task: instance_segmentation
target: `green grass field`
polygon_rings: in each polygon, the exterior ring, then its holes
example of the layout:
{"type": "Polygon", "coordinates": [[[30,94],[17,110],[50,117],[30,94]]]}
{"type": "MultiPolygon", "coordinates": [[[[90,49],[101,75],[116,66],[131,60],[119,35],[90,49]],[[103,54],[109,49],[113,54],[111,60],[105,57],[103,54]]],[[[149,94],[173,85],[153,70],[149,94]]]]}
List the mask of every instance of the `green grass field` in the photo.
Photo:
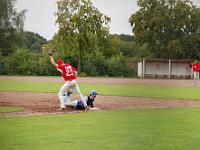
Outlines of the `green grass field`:
{"type": "Polygon", "coordinates": [[[6,107],[8,106],[4,107],[0,106],[0,113],[9,112],[17,112],[24,111],[24,109],[19,107],[6,107]]]}
{"type": "Polygon", "coordinates": [[[76,150],[84,149],[95,150],[102,150],[106,149],[117,150],[199,150],[200,148],[199,142],[200,138],[200,109],[190,109],[186,108],[184,109],[138,109],[114,111],[105,111],[89,113],[90,112],[75,114],[58,115],[21,117],[3,118],[0,119],[0,149],[5,150],[9,149],[20,150],[76,150]]]}
{"type": "MultiPolygon", "coordinates": [[[[88,94],[91,89],[95,89],[100,94],[104,95],[123,96],[128,96],[147,97],[160,98],[181,99],[187,99],[185,100],[193,99],[200,100],[200,88],[188,87],[173,87],[167,86],[147,85],[118,85],[88,84],[80,84],[81,91],[85,94],[88,94]]],[[[8,81],[0,80],[0,91],[21,91],[42,92],[58,92],[59,88],[63,85],[60,83],[48,83],[28,82],[12,81],[8,81]]]]}
{"type": "MultiPolygon", "coordinates": [[[[67,150],[78,150],[82,149],[97,150],[171,150],[200,150],[199,140],[200,141],[200,108],[180,108],[166,109],[133,109],[109,111],[88,112],[72,114],[54,115],[14,117],[7,118],[1,117],[0,120],[0,150],[67,150]]],[[[138,85],[99,85],[80,84],[81,90],[86,94],[92,89],[96,89],[100,94],[107,95],[133,96],[167,98],[173,99],[177,98],[189,100],[192,99],[200,99],[200,89],[191,87],[176,87],[160,86],[138,85]]],[[[62,84],[56,83],[37,83],[29,82],[7,81],[0,81],[0,91],[20,91],[43,92],[57,92],[62,84]]],[[[5,111],[9,111],[7,107],[5,111]]]]}

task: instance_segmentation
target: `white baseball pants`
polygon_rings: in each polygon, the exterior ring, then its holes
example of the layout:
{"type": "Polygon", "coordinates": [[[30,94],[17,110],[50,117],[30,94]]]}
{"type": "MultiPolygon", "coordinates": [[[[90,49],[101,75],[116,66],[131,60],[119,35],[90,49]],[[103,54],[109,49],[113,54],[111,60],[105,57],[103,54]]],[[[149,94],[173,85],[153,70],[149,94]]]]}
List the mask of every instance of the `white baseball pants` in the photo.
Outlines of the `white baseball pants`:
{"type": "Polygon", "coordinates": [[[70,89],[74,89],[74,90],[78,95],[80,99],[83,103],[86,108],[87,104],[86,101],[85,101],[83,96],[82,93],[81,93],[77,83],[76,80],[72,80],[70,81],[66,81],[65,83],[60,89],[58,94],[60,102],[60,106],[61,108],[65,108],[65,101],[64,103],[65,99],[65,96],[64,96],[66,92],[70,89]]]}

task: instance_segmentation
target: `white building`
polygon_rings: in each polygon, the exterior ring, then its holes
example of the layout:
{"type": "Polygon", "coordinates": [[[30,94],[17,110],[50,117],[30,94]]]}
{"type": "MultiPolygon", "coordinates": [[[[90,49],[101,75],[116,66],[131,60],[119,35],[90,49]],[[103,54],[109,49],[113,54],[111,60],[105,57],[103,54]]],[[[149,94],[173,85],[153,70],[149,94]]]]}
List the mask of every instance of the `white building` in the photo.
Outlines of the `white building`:
{"type": "Polygon", "coordinates": [[[138,71],[138,76],[141,78],[192,78],[192,71],[190,65],[193,61],[191,60],[146,60],[144,59],[140,61],[139,60],[137,69],[138,71]]]}

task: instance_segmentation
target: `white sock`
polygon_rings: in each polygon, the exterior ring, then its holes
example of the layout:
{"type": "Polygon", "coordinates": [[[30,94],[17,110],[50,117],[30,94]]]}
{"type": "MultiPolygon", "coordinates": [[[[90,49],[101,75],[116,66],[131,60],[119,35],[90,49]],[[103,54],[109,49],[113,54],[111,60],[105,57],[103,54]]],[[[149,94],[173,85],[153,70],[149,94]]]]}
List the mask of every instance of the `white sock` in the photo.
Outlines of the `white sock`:
{"type": "Polygon", "coordinates": [[[60,103],[60,107],[63,108],[65,108],[64,100],[64,96],[59,96],[60,103]]]}

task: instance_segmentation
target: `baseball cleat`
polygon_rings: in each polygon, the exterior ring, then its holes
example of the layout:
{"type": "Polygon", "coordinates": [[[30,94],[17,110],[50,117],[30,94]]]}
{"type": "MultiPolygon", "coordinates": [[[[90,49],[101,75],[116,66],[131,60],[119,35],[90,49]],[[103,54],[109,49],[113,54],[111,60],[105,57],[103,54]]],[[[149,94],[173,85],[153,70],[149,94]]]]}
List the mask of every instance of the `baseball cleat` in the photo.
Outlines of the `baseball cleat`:
{"type": "Polygon", "coordinates": [[[65,109],[66,108],[59,108],[59,111],[63,112],[65,109]]]}

